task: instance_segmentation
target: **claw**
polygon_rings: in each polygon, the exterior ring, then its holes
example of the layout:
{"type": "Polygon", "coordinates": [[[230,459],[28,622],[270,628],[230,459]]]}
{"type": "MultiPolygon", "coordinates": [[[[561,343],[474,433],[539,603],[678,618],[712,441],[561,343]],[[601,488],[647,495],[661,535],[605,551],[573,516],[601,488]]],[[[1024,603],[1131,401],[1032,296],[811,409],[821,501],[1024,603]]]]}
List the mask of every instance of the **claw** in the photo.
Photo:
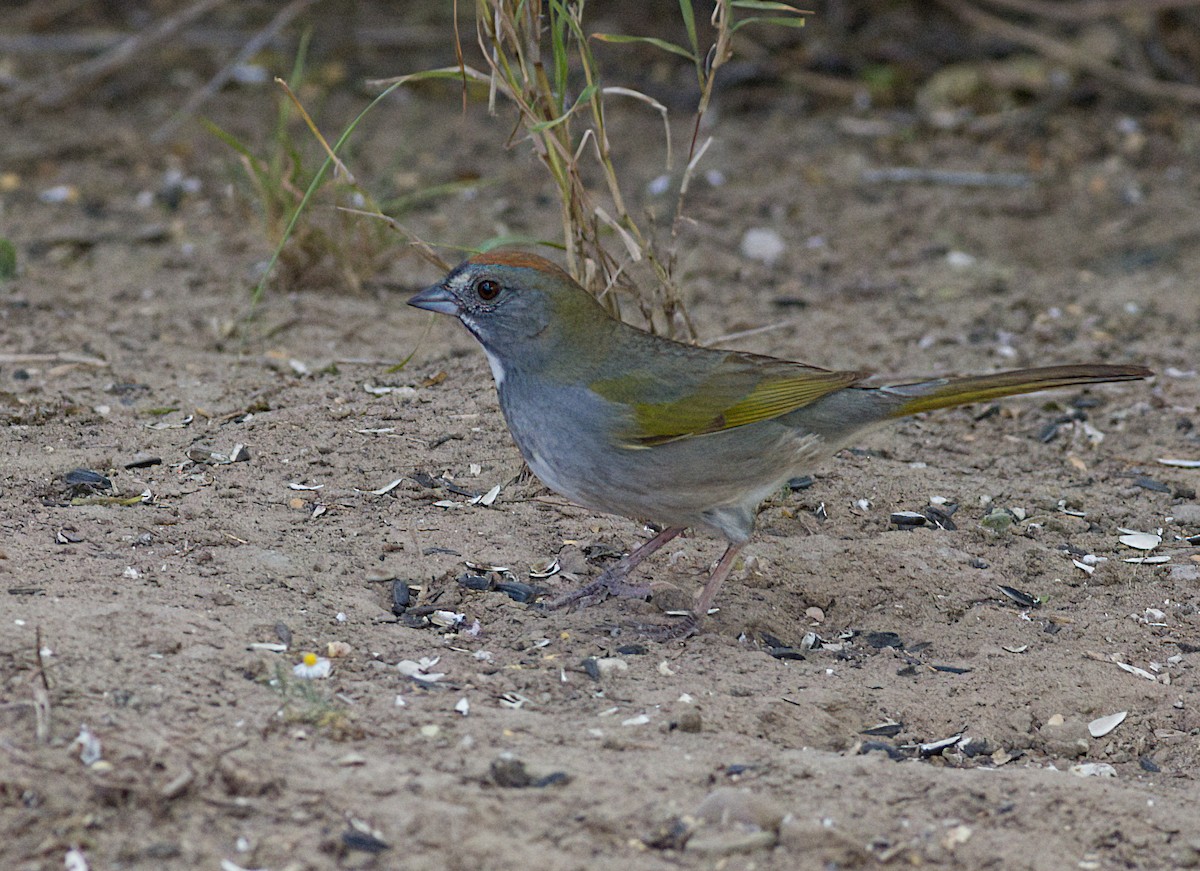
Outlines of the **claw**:
{"type": "Polygon", "coordinates": [[[610,574],[611,570],[605,572],[595,580],[575,590],[569,592],[549,602],[541,603],[544,610],[550,611],[559,610],[577,604],[581,607],[588,607],[601,601],[610,596],[647,599],[652,592],[649,585],[631,584],[627,582],[618,574],[610,574]]]}
{"type": "Polygon", "coordinates": [[[685,639],[693,635],[698,634],[701,621],[694,613],[676,623],[663,625],[646,633],[646,637],[650,640],[661,643],[685,639]]]}
{"type": "Polygon", "coordinates": [[[648,598],[652,592],[649,585],[631,584],[626,581],[629,572],[647,557],[684,531],[681,527],[668,527],[613,565],[593,581],[541,606],[548,611],[559,610],[578,603],[583,607],[601,601],[609,595],[625,598],[648,598]]]}

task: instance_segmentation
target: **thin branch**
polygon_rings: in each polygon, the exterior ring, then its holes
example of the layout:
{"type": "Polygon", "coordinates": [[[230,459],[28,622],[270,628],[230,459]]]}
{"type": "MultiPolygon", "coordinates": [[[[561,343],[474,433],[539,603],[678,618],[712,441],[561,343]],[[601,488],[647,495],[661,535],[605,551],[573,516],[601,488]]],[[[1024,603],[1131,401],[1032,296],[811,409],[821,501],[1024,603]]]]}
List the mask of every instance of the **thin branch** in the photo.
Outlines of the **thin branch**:
{"type": "Polygon", "coordinates": [[[1159,80],[1121,70],[1098,58],[1043,33],[1019,26],[980,10],[964,0],[936,0],[939,4],[949,9],[965,21],[981,29],[1033,50],[1054,61],[1071,68],[1085,71],[1099,79],[1131,93],[1152,99],[1172,101],[1189,105],[1200,105],[1200,87],[1177,82],[1159,80]]]}
{"type": "Polygon", "coordinates": [[[28,101],[41,108],[59,108],[96,83],[129,64],[138,55],[167,40],[188,24],[224,4],[228,0],[198,0],[177,13],[163,19],[147,29],[126,39],[101,55],[68,68],[64,71],[28,83],[7,95],[4,101],[4,106],[13,106],[28,101]]]}
{"type": "Polygon", "coordinates": [[[318,0],[294,0],[279,11],[269,24],[248,40],[237,53],[205,86],[194,92],[183,106],[152,134],[151,142],[162,143],[175,133],[177,129],[194,115],[204,103],[220,90],[232,77],[236,68],[247,62],[293,20],[318,0]]]}
{"type": "Polygon", "coordinates": [[[1106,17],[1117,17],[1138,14],[1152,14],[1159,11],[1200,6],[1199,0],[1078,0],[1074,2],[1049,2],[1045,0],[984,0],[990,5],[1041,18],[1067,22],[1083,22],[1106,17]]]}
{"type": "Polygon", "coordinates": [[[70,364],[88,365],[102,368],[109,366],[108,362],[97,358],[66,352],[58,353],[31,353],[27,354],[15,353],[0,353],[0,365],[14,365],[43,363],[70,364]]]}
{"type": "MultiPolygon", "coordinates": [[[[113,30],[94,30],[71,32],[36,33],[22,32],[10,22],[6,22],[7,30],[0,33],[0,53],[20,55],[92,54],[108,50],[130,38],[130,33],[113,30]]],[[[409,24],[402,27],[359,27],[354,30],[354,42],[364,47],[411,51],[440,49],[444,40],[444,31],[436,27],[409,24]]],[[[231,52],[239,49],[255,36],[256,31],[233,27],[197,26],[177,34],[173,46],[196,50],[231,52]]]]}

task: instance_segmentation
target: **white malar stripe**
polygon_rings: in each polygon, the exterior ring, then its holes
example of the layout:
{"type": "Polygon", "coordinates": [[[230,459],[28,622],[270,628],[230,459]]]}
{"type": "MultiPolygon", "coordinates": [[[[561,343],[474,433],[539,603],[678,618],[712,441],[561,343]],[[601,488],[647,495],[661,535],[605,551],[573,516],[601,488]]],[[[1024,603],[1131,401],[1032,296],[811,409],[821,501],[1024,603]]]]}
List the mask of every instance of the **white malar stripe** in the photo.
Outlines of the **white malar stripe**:
{"type": "Polygon", "coordinates": [[[485,348],[484,351],[490,366],[497,388],[501,386],[505,378],[505,374],[503,366],[499,358],[494,355],[485,348]]]}

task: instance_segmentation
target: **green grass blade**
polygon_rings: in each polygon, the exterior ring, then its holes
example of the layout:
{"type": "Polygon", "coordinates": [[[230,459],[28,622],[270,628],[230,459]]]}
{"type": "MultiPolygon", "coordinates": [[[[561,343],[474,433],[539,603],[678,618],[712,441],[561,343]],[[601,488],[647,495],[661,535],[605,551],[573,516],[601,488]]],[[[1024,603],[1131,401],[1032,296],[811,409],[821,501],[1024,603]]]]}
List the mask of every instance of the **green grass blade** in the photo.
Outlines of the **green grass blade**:
{"type": "Polygon", "coordinates": [[[686,58],[694,63],[698,62],[697,55],[674,43],[656,37],[636,36],[617,34],[598,34],[593,34],[593,38],[603,42],[616,44],[637,43],[646,43],[663,50],[686,58]]]}
{"type": "MultiPolygon", "coordinates": [[[[323,181],[333,162],[333,155],[327,155],[308,186],[300,202],[292,213],[280,240],[252,294],[252,303],[258,306],[265,291],[266,284],[270,277],[284,247],[290,238],[301,215],[323,181]]],[[[365,116],[402,84],[400,80],[385,89],[366,106],[344,130],[332,148],[334,155],[339,151],[365,116]]]]}
{"type": "Polygon", "coordinates": [[[749,9],[758,11],[775,12],[799,15],[806,13],[791,4],[770,0],[731,0],[731,7],[749,9]]]}
{"type": "Polygon", "coordinates": [[[698,40],[696,26],[694,10],[691,0],[679,0],[680,9],[688,36],[689,42],[693,56],[699,56],[698,40]]]}
{"type": "Polygon", "coordinates": [[[735,22],[730,29],[732,33],[747,25],[754,24],[764,24],[774,26],[778,26],[796,28],[801,28],[805,26],[805,19],[801,18],[773,17],[774,16],[753,16],[735,22]]]}
{"type": "Polygon", "coordinates": [[[567,42],[567,32],[569,27],[570,15],[561,0],[553,0],[550,5],[550,30],[553,64],[555,73],[554,84],[556,102],[561,112],[565,107],[565,102],[567,98],[569,66],[569,56],[567,42]]]}
{"type": "Polygon", "coordinates": [[[8,281],[16,277],[17,273],[17,251],[15,246],[8,238],[0,238],[0,282],[4,281],[8,281]]]}
{"type": "Polygon", "coordinates": [[[455,181],[425,187],[410,193],[387,200],[379,204],[379,210],[383,213],[394,217],[407,211],[427,201],[458,193],[465,190],[493,185],[498,183],[499,179],[472,179],[455,181]]]}
{"type": "Polygon", "coordinates": [[[530,236],[515,234],[506,234],[492,237],[480,243],[474,253],[483,253],[499,247],[514,246],[530,246],[551,248],[557,250],[565,250],[565,244],[561,241],[553,241],[530,236]]]}
{"type": "Polygon", "coordinates": [[[539,122],[529,126],[530,133],[540,133],[558,126],[563,123],[582,105],[589,102],[598,89],[598,86],[593,84],[584,88],[580,93],[572,106],[555,119],[539,122]]]}
{"type": "Polygon", "coordinates": [[[206,118],[200,117],[200,122],[209,132],[240,155],[251,160],[257,160],[247,146],[231,134],[226,131],[214,122],[206,118]]]}

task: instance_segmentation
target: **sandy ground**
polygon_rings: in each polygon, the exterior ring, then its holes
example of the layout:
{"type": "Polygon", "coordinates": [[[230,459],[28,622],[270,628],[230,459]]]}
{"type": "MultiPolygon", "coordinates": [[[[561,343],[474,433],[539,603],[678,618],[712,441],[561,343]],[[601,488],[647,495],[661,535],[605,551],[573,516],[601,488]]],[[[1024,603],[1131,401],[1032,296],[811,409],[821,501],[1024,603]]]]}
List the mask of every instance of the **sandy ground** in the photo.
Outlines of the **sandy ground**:
{"type": "MultiPolygon", "coordinates": [[[[911,419],[816,468],[810,486],[772,498],[703,635],[681,643],[655,644],[638,631],[699,584],[722,545],[698,535],[673,542],[641,575],[662,586],[654,602],[610,600],[579,612],[542,614],[495,588],[498,581],[561,592],[649,534],[640,524],[571,507],[526,476],[504,428],[486,361],[462,329],[403,306],[406,296],[439,276],[412,256],[396,254],[358,296],[339,291],[315,269],[297,290],[275,289],[252,311],[248,292],[271,247],[229,151],[199,132],[171,150],[144,144],[166,106],[152,103],[21,120],[0,142],[0,167],[17,181],[0,196],[0,230],[18,246],[21,275],[0,287],[0,833],[0,867],[58,870],[74,848],[96,869],[508,868],[1168,868],[1200,865],[1199,593],[1200,470],[1161,465],[1160,458],[1200,459],[1196,409],[1200,394],[1200,122],[1108,105],[1068,110],[985,137],[933,131],[905,116],[782,109],[769,115],[720,104],[706,167],[721,176],[696,185],[679,274],[703,339],[773,326],[724,344],[834,367],[916,376],[1063,362],[1138,362],[1155,368],[1156,380],[1009,401],[911,419]],[[1032,184],[1020,189],[867,182],[863,171],[896,166],[1030,173],[1032,184]],[[1129,564],[1120,529],[1162,533],[1163,564],[1129,564]],[[749,228],[774,229],[786,245],[771,266],[742,255],[739,242],[749,228]],[[954,528],[897,529],[889,514],[950,503],[954,528]],[[173,167],[199,183],[171,210],[156,193],[173,167]],[[333,657],[330,676],[306,682],[292,673],[305,651],[333,657]],[[112,491],[66,483],[76,468],[108,477],[112,491]],[[240,443],[249,459],[222,465],[195,461],[240,443]],[[394,617],[392,578],[413,586],[410,608],[394,617]],[[1088,723],[1122,711],[1124,722],[1097,738],[1088,723]],[[58,184],[75,191],[62,203],[38,198],[58,184]],[[562,572],[529,578],[555,556],[562,572]],[[501,485],[490,507],[468,500],[501,485]]],[[[425,237],[466,247],[503,232],[554,238],[558,213],[539,168],[477,104],[459,118],[457,95],[397,99],[364,127],[354,167],[371,183],[416,188],[472,177],[480,182],[404,216],[425,237]]],[[[614,118],[635,201],[661,169],[660,122],[628,108],[614,118]]],[[[274,110],[266,92],[223,97],[213,115],[243,135],[261,135],[274,110]]]]}

